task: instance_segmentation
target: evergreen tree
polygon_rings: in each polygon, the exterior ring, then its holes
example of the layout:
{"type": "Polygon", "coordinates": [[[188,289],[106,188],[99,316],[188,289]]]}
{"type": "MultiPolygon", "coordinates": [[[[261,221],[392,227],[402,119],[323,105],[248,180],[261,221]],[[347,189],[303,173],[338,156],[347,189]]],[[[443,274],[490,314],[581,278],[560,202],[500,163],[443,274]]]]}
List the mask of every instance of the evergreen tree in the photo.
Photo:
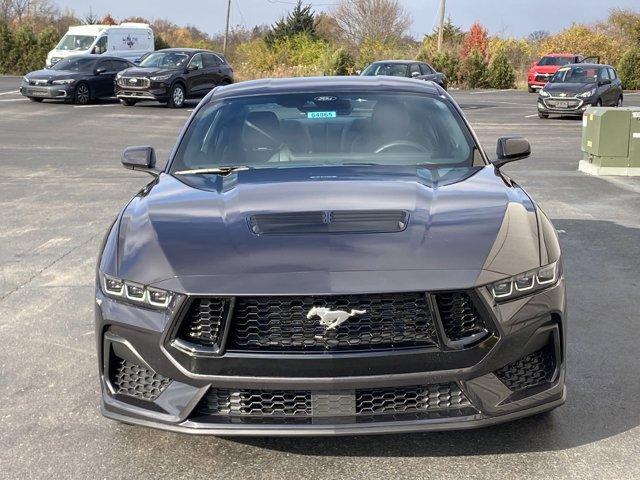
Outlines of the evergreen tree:
{"type": "Polygon", "coordinates": [[[489,82],[491,87],[497,89],[508,89],[515,88],[515,84],[516,76],[513,68],[507,57],[506,52],[501,48],[494,56],[489,67],[489,82]]]}
{"type": "Polygon", "coordinates": [[[12,32],[7,23],[0,21],[0,73],[12,73],[15,71],[14,44],[12,32]]]}
{"type": "Polygon", "coordinates": [[[299,34],[307,34],[310,38],[317,39],[316,25],[317,25],[315,14],[311,9],[310,5],[303,6],[302,0],[298,0],[298,2],[292,11],[286,17],[282,18],[273,25],[270,31],[265,37],[265,41],[268,45],[272,46],[279,40],[289,37],[293,37],[299,34]]]}

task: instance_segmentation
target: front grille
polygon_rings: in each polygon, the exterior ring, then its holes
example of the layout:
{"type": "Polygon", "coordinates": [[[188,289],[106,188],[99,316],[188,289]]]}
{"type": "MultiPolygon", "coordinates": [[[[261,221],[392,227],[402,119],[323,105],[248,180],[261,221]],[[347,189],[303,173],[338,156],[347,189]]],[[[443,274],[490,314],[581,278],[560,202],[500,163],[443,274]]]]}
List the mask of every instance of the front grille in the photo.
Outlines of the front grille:
{"type": "Polygon", "coordinates": [[[517,391],[547,383],[552,381],[556,366],[555,352],[552,342],[542,349],[527,355],[517,361],[507,365],[496,371],[495,374],[511,391],[517,391]]]}
{"type": "Polygon", "coordinates": [[[579,99],[571,98],[561,98],[557,99],[551,98],[553,99],[545,99],[544,102],[547,108],[556,109],[576,109],[581,105],[581,101],[579,99]]]}
{"type": "Polygon", "coordinates": [[[218,298],[200,298],[193,301],[189,307],[178,331],[177,338],[185,342],[199,346],[209,348],[214,348],[219,344],[222,334],[224,322],[228,313],[230,303],[228,299],[218,298]]]}
{"type": "Polygon", "coordinates": [[[150,79],[145,77],[121,77],[117,79],[117,84],[122,87],[131,88],[148,88],[150,85],[150,79]]]}
{"type": "Polygon", "coordinates": [[[448,293],[439,293],[435,295],[436,301],[438,308],[445,335],[451,341],[457,342],[462,341],[471,337],[476,341],[489,333],[486,324],[476,308],[472,300],[468,294],[464,292],[450,292],[448,293]]]}
{"type": "Polygon", "coordinates": [[[124,395],[147,401],[153,401],[162,393],[171,380],[151,370],[121,358],[115,357],[114,362],[111,367],[111,382],[116,394],[124,395]]]}
{"type": "Polygon", "coordinates": [[[436,414],[441,418],[478,413],[456,383],[437,384],[402,387],[332,391],[289,390],[210,389],[197,406],[192,417],[204,420],[256,423],[326,423],[334,420],[342,424],[346,420],[351,423],[392,420],[410,420],[421,418],[421,414],[436,414]]]}
{"type": "Polygon", "coordinates": [[[237,297],[233,312],[227,350],[281,351],[370,350],[374,349],[431,346],[436,344],[436,334],[426,295],[422,293],[396,293],[390,294],[281,297],[237,297]],[[342,316],[347,316],[346,321],[330,329],[321,323],[322,308],[343,312],[342,316]]]}
{"type": "Polygon", "coordinates": [[[535,81],[540,82],[548,82],[549,80],[553,75],[554,74],[539,74],[535,76],[535,81]]]}

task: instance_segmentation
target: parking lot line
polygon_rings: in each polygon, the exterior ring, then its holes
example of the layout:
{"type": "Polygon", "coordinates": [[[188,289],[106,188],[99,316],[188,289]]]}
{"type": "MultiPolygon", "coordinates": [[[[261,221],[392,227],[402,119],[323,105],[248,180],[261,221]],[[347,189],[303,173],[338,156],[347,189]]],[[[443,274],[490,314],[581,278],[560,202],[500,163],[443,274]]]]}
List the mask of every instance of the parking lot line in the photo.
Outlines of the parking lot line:
{"type": "Polygon", "coordinates": [[[0,95],[19,94],[19,90],[13,90],[15,91],[0,92],[0,95]]]}
{"type": "Polygon", "coordinates": [[[0,102],[18,102],[23,101],[28,99],[24,98],[18,98],[16,99],[0,99],[0,102]]]}
{"type": "Polygon", "coordinates": [[[73,107],[76,108],[92,108],[107,107],[111,107],[120,106],[120,104],[97,104],[95,105],[77,105],[73,107]]]}

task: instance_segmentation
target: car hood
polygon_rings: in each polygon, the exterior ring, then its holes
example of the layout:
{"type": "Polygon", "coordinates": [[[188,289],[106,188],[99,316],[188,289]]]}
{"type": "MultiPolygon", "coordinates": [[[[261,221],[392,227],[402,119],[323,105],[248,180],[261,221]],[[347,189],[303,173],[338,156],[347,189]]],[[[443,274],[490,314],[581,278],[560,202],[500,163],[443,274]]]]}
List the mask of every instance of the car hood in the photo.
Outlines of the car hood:
{"type": "Polygon", "coordinates": [[[597,86],[593,83],[547,83],[543,89],[554,96],[562,96],[563,93],[566,96],[573,96],[590,90],[597,86]]]}
{"type": "Polygon", "coordinates": [[[550,74],[558,72],[556,71],[561,67],[552,65],[548,66],[536,66],[538,65],[531,67],[530,72],[537,72],[539,73],[550,74]]]}
{"type": "Polygon", "coordinates": [[[534,205],[520,188],[511,186],[491,166],[434,170],[392,167],[333,167],[260,169],[237,172],[227,176],[188,176],[180,179],[164,174],[132,200],[122,213],[118,235],[116,265],[100,267],[122,278],[181,292],[208,294],[311,293],[393,291],[467,288],[540,266],[538,231],[534,205]],[[318,211],[359,211],[364,210],[402,210],[409,214],[405,230],[392,233],[256,235],[249,227],[249,217],[255,214],[318,211]]]}
{"type": "Polygon", "coordinates": [[[122,72],[123,75],[129,77],[144,77],[168,74],[172,74],[181,70],[179,69],[173,69],[150,67],[133,67],[127,69],[122,72]]]}
{"type": "Polygon", "coordinates": [[[58,70],[44,69],[32,72],[26,75],[31,80],[52,80],[65,78],[73,78],[75,79],[87,76],[87,74],[82,72],[74,71],[58,70]]]}

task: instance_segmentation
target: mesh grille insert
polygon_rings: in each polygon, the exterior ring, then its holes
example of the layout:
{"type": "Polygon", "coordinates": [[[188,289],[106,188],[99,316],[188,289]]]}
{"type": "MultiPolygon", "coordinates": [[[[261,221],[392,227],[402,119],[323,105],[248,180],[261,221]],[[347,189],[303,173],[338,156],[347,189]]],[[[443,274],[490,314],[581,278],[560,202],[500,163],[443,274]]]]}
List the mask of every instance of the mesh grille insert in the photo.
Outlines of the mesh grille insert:
{"type": "Polygon", "coordinates": [[[517,361],[503,367],[495,372],[496,376],[512,391],[518,391],[550,382],[553,378],[556,366],[555,353],[552,343],[539,350],[523,357],[517,361]]]}
{"type": "Polygon", "coordinates": [[[205,347],[212,348],[219,344],[229,306],[229,300],[220,298],[198,298],[193,301],[189,307],[185,315],[178,331],[177,338],[190,343],[205,347]]]}
{"type": "Polygon", "coordinates": [[[458,341],[463,340],[472,336],[484,333],[488,333],[487,327],[483,319],[475,307],[472,300],[468,294],[463,292],[436,293],[436,301],[439,311],[445,334],[450,341],[458,341]]]}
{"type": "Polygon", "coordinates": [[[111,382],[116,394],[121,394],[147,401],[154,401],[164,390],[170,382],[170,379],[158,374],[153,371],[128,361],[116,357],[112,369],[111,382]]]}
{"type": "Polygon", "coordinates": [[[233,350],[281,351],[366,350],[436,345],[436,333],[426,296],[422,293],[400,293],[393,294],[280,297],[237,297],[235,305],[227,348],[233,350]],[[321,315],[309,313],[313,307],[325,307],[331,310],[354,313],[339,325],[329,329],[321,323],[321,315]]]}

